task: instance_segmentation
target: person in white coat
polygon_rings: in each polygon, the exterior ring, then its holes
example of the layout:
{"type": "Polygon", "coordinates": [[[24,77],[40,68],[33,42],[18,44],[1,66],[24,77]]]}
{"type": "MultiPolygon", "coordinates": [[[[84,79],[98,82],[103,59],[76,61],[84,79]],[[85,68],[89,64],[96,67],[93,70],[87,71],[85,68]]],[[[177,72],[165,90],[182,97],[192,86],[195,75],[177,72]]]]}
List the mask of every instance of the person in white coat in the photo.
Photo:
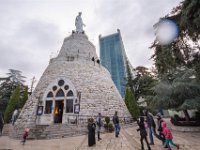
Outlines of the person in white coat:
{"type": "Polygon", "coordinates": [[[12,120],[11,118],[12,124],[13,126],[14,124],[17,119],[18,113],[18,109],[15,109],[12,115],[12,120]]]}
{"type": "Polygon", "coordinates": [[[101,140],[100,134],[101,128],[103,125],[101,113],[98,113],[98,115],[96,119],[97,129],[98,137],[98,141],[101,140]]]}

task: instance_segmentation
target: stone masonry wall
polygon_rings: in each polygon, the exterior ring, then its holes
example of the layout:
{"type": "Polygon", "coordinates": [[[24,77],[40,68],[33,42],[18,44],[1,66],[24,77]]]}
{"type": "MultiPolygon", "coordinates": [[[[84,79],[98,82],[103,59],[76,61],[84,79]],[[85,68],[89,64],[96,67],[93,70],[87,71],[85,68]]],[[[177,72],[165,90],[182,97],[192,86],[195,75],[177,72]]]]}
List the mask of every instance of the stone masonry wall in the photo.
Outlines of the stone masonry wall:
{"type": "Polygon", "coordinates": [[[15,127],[15,131],[26,127],[33,128],[36,124],[36,113],[38,104],[42,99],[47,88],[50,84],[58,78],[66,78],[71,81],[77,91],[81,91],[80,115],[96,115],[100,112],[106,116],[113,116],[114,112],[117,111],[120,117],[130,117],[130,113],[129,113],[125,104],[113,82],[110,73],[102,66],[96,63],[96,64],[88,58],[87,50],[96,58],[96,54],[95,47],[88,41],[86,36],[84,35],[72,34],[71,36],[65,39],[59,55],[55,58],[51,60],[49,65],[46,69],[36,87],[33,93],[26,103],[17,121],[15,127]],[[73,53],[77,53],[77,49],[79,49],[78,54],[82,54],[75,59],[69,60],[67,57],[72,55],[73,53]],[[75,43],[80,43],[76,45],[75,43]]]}

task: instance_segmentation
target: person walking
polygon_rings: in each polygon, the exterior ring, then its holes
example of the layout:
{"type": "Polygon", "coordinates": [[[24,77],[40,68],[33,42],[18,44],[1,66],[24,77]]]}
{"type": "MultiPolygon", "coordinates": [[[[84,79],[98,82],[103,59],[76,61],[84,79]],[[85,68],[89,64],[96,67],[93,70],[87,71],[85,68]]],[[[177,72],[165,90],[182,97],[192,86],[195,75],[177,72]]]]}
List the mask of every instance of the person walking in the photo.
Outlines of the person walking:
{"type": "Polygon", "coordinates": [[[15,109],[12,115],[11,122],[12,120],[12,125],[14,125],[14,124],[17,119],[18,113],[18,109],[15,109]]]}
{"type": "Polygon", "coordinates": [[[101,113],[98,113],[98,115],[96,119],[97,129],[98,137],[98,141],[101,140],[100,134],[101,128],[103,125],[101,113]]]}
{"type": "Polygon", "coordinates": [[[115,113],[113,117],[113,121],[115,129],[115,137],[118,137],[120,132],[119,118],[118,117],[117,111],[115,111],[115,113]]]}
{"type": "Polygon", "coordinates": [[[148,132],[150,141],[150,145],[154,145],[153,133],[154,135],[155,133],[155,131],[156,125],[153,118],[152,114],[150,114],[147,110],[145,113],[148,126],[148,132]]]}
{"type": "Polygon", "coordinates": [[[179,149],[179,145],[172,142],[174,141],[172,141],[173,137],[172,134],[169,128],[168,129],[165,122],[162,122],[162,126],[163,130],[162,132],[165,137],[166,141],[165,139],[165,143],[164,147],[167,146],[168,148],[168,150],[172,150],[170,146],[170,144],[176,147],[178,148],[176,149],[179,149]]]}
{"type": "Polygon", "coordinates": [[[22,145],[25,145],[28,135],[29,131],[29,128],[26,128],[23,135],[23,140],[21,141],[22,145]]]}
{"type": "Polygon", "coordinates": [[[93,118],[89,118],[88,121],[88,146],[92,146],[96,144],[95,135],[95,130],[96,126],[94,122],[94,119],[93,118]]]}
{"type": "Polygon", "coordinates": [[[149,150],[151,150],[151,148],[148,142],[147,138],[147,134],[145,126],[144,117],[140,117],[139,121],[138,119],[137,122],[137,123],[139,127],[140,128],[136,130],[139,131],[140,131],[140,135],[141,139],[140,137],[141,145],[141,150],[144,150],[144,146],[143,141],[144,139],[147,145],[148,149],[149,150]]]}
{"type": "Polygon", "coordinates": [[[3,116],[1,112],[0,113],[0,135],[2,135],[3,128],[4,124],[3,116]]]}
{"type": "MultiPolygon", "coordinates": [[[[157,115],[157,122],[158,130],[157,128],[158,134],[155,133],[155,135],[160,141],[161,139],[163,146],[165,143],[165,137],[162,132],[163,131],[162,124],[164,121],[162,118],[162,116],[159,112],[157,115]]],[[[166,146],[165,148],[167,148],[166,146]]]]}

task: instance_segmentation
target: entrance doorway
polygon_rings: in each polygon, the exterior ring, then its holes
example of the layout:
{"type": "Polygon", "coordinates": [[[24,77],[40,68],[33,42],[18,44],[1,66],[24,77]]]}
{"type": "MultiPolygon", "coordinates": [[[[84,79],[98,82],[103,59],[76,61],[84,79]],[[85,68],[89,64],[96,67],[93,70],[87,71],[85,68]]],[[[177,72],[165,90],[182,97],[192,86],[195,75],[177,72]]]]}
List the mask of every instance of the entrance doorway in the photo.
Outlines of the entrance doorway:
{"type": "Polygon", "coordinates": [[[63,110],[64,104],[64,100],[56,100],[55,102],[54,117],[54,123],[62,123],[63,110]]]}

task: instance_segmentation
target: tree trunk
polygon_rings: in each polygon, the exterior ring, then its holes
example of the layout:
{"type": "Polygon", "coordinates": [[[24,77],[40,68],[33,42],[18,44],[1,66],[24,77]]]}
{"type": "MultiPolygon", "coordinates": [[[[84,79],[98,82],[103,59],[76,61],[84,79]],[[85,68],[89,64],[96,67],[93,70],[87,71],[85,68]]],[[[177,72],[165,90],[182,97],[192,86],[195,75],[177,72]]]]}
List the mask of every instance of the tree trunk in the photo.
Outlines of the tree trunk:
{"type": "Polygon", "coordinates": [[[190,121],[190,117],[187,110],[183,110],[185,116],[186,122],[189,122],[190,121]]]}

